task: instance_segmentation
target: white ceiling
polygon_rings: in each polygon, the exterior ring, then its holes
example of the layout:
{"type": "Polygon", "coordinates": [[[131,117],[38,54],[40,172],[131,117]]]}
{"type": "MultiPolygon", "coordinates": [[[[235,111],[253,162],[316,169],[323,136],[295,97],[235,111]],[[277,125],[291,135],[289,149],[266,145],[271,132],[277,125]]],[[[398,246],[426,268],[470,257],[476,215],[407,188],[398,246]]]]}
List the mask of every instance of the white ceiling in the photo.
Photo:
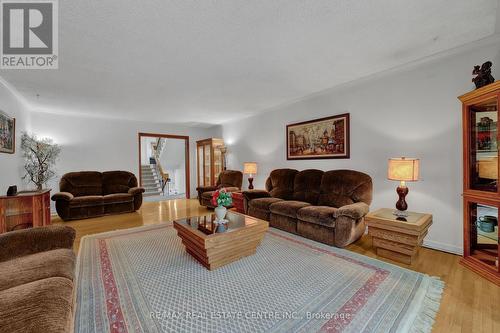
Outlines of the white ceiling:
{"type": "Polygon", "coordinates": [[[380,0],[374,1],[318,0],[311,1],[297,0],[209,0],[199,1],[177,0],[109,0],[101,1],[59,0],[59,70],[2,70],[0,74],[24,96],[34,109],[48,112],[84,114],[93,116],[161,122],[218,123],[253,114],[301,97],[489,36],[495,32],[497,0],[380,0]]]}

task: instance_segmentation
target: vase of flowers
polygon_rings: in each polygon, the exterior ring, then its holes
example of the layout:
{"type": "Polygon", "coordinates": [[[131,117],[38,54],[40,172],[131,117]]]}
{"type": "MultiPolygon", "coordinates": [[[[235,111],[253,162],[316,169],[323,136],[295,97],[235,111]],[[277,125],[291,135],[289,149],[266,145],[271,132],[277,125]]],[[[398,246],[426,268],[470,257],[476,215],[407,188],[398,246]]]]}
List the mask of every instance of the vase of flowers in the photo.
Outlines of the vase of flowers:
{"type": "Polygon", "coordinates": [[[232,196],[230,192],[227,192],[225,188],[221,188],[223,189],[217,190],[213,193],[212,200],[212,204],[217,207],[215,208],[216,220],[219,223],[224,223],[224,219],[226,215],[227,211],[227,210],[226,206],[230,206],[232,203],[232,196]]]}

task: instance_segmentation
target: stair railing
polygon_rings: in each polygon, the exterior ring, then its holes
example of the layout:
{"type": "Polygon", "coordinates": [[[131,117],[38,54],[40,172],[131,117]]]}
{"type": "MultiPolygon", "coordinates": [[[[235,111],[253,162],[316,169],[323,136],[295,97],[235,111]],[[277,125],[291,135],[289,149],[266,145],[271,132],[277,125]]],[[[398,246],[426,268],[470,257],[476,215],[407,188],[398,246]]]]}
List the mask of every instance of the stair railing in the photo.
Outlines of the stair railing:
{"type": "Polygon", "coordinates": [[[170,182],[169,174],[164,171],[161,165],[160,160],[160,156],[163,150],[164,143],[165,143],[164,139],[160,138],[158,138],[156,144],[153,149],[153,156],[155,160],[155,166],[157,174],[158,175],[160,176],[162,193],[163,192],[165,187],[168,182],[170,182]]]}

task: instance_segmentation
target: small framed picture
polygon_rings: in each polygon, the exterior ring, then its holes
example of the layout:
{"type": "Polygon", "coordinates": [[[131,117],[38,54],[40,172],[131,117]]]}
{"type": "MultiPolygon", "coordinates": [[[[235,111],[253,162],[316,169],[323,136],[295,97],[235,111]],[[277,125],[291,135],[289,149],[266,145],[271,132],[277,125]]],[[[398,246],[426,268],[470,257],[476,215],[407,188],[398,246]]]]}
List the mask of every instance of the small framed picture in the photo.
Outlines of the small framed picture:
{"type": "Polygon", "coordinates": [[[350,158],[349,123],[349,113],[338,115],[287,125],[286,129],[287,141],[287,160],[323,159],[350,158]]]}
{"type": "Polygon", "coordinates": [[[4,153],[15,154],[15,118],[11,118],[5,113],[0,110],[0,153],[4,153]]]}

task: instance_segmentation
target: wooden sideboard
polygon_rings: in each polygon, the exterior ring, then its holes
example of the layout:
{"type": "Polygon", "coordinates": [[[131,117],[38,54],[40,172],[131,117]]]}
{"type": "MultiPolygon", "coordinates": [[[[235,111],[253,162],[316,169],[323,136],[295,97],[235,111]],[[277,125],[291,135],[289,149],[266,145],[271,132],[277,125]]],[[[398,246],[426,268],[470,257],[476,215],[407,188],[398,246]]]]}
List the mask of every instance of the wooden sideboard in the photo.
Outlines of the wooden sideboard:
{"type": "Polygon", "coordinates": [[[27,192],[20,192],[15,196],[0,196],[0,233],[3,233],[19,229],[49,225],[51,220],[50,205],[50,190],[41,190],[43,191],[27,192]]]}

